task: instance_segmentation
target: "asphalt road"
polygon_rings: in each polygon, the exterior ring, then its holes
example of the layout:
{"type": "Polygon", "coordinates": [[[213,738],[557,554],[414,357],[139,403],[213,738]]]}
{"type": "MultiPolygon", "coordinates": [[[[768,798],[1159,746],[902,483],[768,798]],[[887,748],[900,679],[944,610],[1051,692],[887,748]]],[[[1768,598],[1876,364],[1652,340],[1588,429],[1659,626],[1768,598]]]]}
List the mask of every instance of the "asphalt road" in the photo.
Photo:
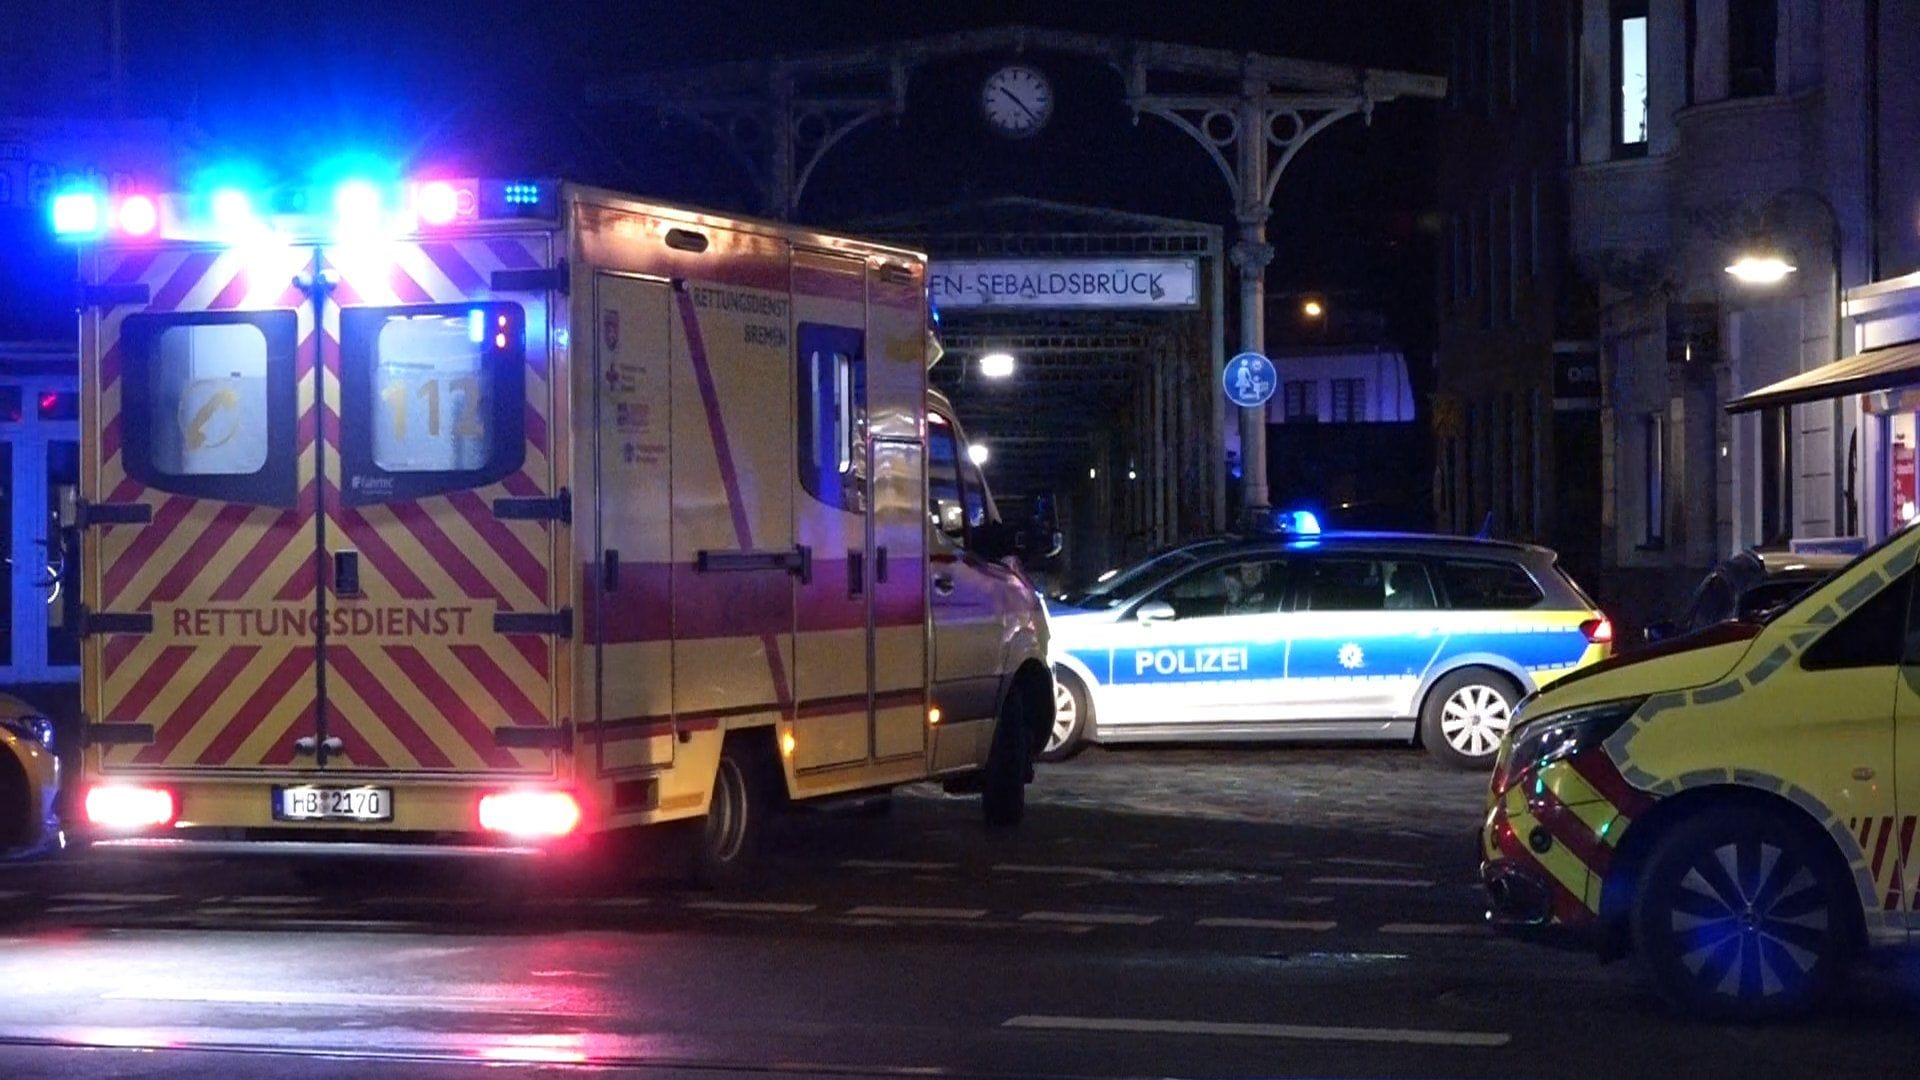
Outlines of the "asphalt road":
{"type": "Polygon", "coordinates": [[[1749,1029],[1669,1018],[1625,966],[1499,938],[1482,927],[1470,845],[1482,784],[1404,749],[1098,750],[1041,772],[1024,829],[1003,837],[981,831],[976,802],[913,789],[882,816],[810,815],[787,823],[768,880],[750,892],[714,896],[667,883],[587,883],[537,868],[486,871],[348,866],[319,886],[281,862],[0,865],[0,1077],[430,1077],[569,1074],[588,1068],[656,1075],[999,1076],[1909,1077],[1920,1054],[1920,965],[1884,965],[1867,972],[1833,1012],[1802,1024],[1749,1029]]]}

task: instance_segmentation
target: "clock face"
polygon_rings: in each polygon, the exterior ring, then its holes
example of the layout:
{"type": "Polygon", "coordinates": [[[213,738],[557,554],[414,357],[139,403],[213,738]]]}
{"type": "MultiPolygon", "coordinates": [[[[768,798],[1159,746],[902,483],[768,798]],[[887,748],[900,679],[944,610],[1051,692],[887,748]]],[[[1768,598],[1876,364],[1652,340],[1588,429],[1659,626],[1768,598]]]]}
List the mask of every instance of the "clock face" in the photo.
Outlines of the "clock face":
{"type": "Polygon", "coordinates": [[[990,75],[984,84],[982,102],[987,121],[996,130],[1005,135],[1020,137],[1032,135],[1045,125],[1051,113],[1053,102],[1052,88],[1044,75],[1036,68],[1022,64],[1005,66],[990,75]]]}

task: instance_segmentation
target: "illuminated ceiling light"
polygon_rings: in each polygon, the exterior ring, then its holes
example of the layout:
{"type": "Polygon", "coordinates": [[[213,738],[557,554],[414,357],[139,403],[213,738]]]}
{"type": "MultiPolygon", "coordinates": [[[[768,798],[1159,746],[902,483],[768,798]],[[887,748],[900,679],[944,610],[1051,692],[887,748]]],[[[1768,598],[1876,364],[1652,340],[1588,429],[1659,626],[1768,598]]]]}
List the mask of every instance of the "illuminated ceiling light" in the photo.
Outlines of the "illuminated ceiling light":
{"type": "Polygon", "coordinates": [[[1301,311],[1304,316],[1311,319],[1318,319],[1325,314],[1325,307],[1318,299],[1308,299],[1301,305],[1301,311]]]}
{"type": "Polygon", "coordinates": [[[1090,467],[1088,471],[1088,479],[1097,479],[1097,468],[1092,468],[1090,467]]]}
{"type": "Polygon", "coordinates": [[[983,443],[969,443],[967,454],[970,460],[977,466],[984,466],[990,458],[989,448],[983,443]]]}
{"type": "Polygon", "coordinates": [[[119,208],[118,221],[121,231],[132,237],[144,237],[152,233],[158,225],[158,211],[153,198],[143,195],[133,195],[122,201],[119,208]]]}
{"type": "Polygon", "coordinates": [[[982,377],[994,379],[1005,379],[1013,376],[1016,365],[1015,359],[1011,354],[1003,352],[993,352],[981,356],[977,362],[982,377]]]}
{"type": "Polygon", "coordinates": [[[1745,284],[1776,284],[1796,271],[1797,267],[1777,255],[1743,255],[1725,269],[1728,274],[1745,284]]]}
{"type": "Polygon", "coordinates": [[[1137,471],[1130,467],[1127,473],[1128,481],[1133,481],[1137,480],[1137,471]]]}

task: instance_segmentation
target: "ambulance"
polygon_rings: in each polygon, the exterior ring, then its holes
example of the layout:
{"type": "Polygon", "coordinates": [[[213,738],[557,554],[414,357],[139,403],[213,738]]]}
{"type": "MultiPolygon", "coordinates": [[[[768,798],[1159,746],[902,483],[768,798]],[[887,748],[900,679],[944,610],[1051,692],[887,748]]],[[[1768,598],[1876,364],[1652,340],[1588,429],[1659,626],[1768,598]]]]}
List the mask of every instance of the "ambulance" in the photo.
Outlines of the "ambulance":
{"type": "Polygon", "coordinates": [[[1499,926],[1590,941],[1605,958],[1633,954],[1658,992],[1684,1011],[1734,1018],[1775,1017],[1815,1006],[1861,952],[1913,945],[1920,926],[1920,793],[1920,530],[1908,527],[1763,623],[1729,623],[1576,671],[1524,701],[1498,757],[1479,843],[1492,921],[1499,926]]]}
{"type": "Polygon", "coordinates": [[[83,843],[150,849],[256,845],[308,851],[433,842],[473,850],[558,851],[628,827],[687,821],[701,872],[715,880],[746,872],[769,814],[786,802],[873,792],[931,778],[981,793],[990,825],[1016,823],[1054,700],[1042,603],[1017,568],[1018,531],[1000,522],[950,407],[928,388],[932,336],[922,255],[809,230],[682,209],[568,183],[433,177],[261,194],[230,186],[172,196],[69,191],[53,200],[54,231],[81,242],[82,480],[67,521],[76,546],[85,745],[75,831],[83,843]]]}

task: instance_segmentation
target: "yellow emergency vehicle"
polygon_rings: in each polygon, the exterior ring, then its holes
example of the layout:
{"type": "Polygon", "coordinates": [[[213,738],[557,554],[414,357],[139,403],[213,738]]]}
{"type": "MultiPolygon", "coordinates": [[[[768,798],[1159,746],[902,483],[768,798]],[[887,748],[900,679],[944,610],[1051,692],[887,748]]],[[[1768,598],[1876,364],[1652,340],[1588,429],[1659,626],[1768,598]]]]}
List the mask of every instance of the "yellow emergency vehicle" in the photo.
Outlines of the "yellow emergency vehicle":
{"type": "Polygon", "coordinates": [[[390,183],[350,177],[327,190],[262,195],[231,186],[168,196],[72,191],[54,199],[55,230],[82,241],[82,485],[70,524],[80,537],[85,731],[81,832],[93,844],[424,841],[551,850],[617,828],[701,818],[699,864],[713,878],[748,866],[767,812],[783,801],[873,791],[933,777],[982,790],[990,823],[1017,821],[1053,700],[1041,602],[1014,565],[1016,532],[999,521],[952,412],[927,387],[930,329],[923,256],[840,236],[668,206],[574,184],[435,178],[390,183]]]}
{"type": "Polygon", "coordinates": [[[1907,945],[1920,922],[1920,851],[1914,844],[1920,785],[1920,592],[1915,586],[1920,531],[1907,528],[1762,625],[1727,624],[1612,660],[1569,676],[1525,701],[1498,759],[1480,845],[1493,922],[1518,927],[1551,925],[1591,933],[1605,957],[1632,953],[1660,992],[1678,1008],[1713,1015],[1762,1018],[1805,1010],[1833,986],[1845,964],[1864,949],[1907,945]]]}

